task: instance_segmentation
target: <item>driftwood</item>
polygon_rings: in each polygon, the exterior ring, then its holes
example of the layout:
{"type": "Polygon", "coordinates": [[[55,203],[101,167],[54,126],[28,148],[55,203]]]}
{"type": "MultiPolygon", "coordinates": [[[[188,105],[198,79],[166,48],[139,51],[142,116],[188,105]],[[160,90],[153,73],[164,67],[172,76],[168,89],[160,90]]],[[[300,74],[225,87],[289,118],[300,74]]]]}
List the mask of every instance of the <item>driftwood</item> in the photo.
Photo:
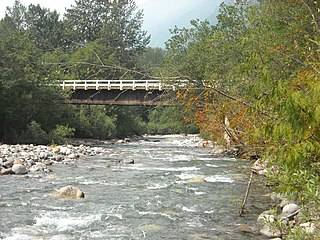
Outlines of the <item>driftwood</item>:
{"type": "Polygon", "coordinates": [[[243,212],[244,214],[245,206],[246,204],[248,199],[250,188],[252,182],[253,176],[256,173],[253,171],[251,171],[251,173],[248,183],[247,187],[243,201],[241,205],[241,208],[239,212],[239,216],[242,216],[243,212]]]}

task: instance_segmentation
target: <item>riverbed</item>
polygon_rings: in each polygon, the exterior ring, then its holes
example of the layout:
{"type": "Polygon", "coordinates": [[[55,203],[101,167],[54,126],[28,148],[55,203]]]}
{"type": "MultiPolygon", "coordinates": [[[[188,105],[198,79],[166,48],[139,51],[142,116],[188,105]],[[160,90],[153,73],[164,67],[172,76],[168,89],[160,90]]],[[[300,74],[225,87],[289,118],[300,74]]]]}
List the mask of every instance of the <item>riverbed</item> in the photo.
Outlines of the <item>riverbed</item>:
{"type": "Polygon", "coordinates": [[[26,175],[0,176],[0,238],[8,240],[48,239],[52,240],[87,239],[185,239],[189,240],[206,239],[253,239],[254,235],[240,231],[243,224],[254,226],[258,214],[267,208],[263,190],[254,184],[249,197],[248,211],[243,218],[238,216],[242,199],[245,192],[251,163],[236,158],[215,156],[209,148],[198,147],[192,140],[192,136],[157,136],[123,144],[101,145],[106,151],[103,156],[84,157],[71,164],[57,164],[50,166],[52,173],[30,173],[26,175]],[[56,198],[51,195],[54,190],[67,185],[78,186],[85,194],[85,199],[71,200],[56,198]]]}

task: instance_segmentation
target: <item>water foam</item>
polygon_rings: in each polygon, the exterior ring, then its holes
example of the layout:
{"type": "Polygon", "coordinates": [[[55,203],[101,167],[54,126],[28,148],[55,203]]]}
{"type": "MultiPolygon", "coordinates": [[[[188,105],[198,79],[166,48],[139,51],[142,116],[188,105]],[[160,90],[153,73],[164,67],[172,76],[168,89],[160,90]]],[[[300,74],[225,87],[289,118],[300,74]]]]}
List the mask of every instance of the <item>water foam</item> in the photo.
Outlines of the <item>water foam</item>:
{"type": "Polygon", "coordinates": [[[160,171],[175,172],[192,171],[196,171],[200,169],[196,167],[186,167],[168,168],[164,167],[164,168],[151,167],[133,166],[125,166],[120,168],[125,169],[126,169],[142,171],[160,171]]]}
{"type": "Polygon", "coordinates": [[[86,227],[90,225],[95,222],[100,221],[101,221],[102,214],[95,214],[87,216],[81,216],[73,217],[69,216],[69,214],[58,212],[60,213],[54,212],[49,212],[44,214],[43,214],[39,217],[34,218],[36,222],[35,226],[40,227],[50,227],[54,228],[58,231],[74,230],[76,228],[86,227]]]}
{"type": "Polygon", "coordinates": [[[162,189],[168,187],[169,185],[168,184],[154,183],[153,185],[149,186],[147,186],[147,189],[152,190],[162,189]]]}
{"type": "Polygon", "coordinates": [[[214,182],[227,183],[232,183],[235,181],[229,177],[227,177],[219,175],[216,175],[214,176],[205,177],[205,180],[208,182],[212,182],[216,183],[214,182]]]}

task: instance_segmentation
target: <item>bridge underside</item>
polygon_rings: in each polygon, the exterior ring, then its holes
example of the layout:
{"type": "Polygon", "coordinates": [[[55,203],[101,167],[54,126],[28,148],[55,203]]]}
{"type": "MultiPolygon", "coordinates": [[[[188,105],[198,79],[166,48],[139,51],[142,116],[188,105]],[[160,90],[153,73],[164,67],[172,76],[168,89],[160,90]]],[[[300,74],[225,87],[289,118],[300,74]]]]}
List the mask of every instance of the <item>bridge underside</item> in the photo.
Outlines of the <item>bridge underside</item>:
{"type": "Polygon", "coordinates": [[[73,91],[70,98],[69,103],[74,104],[102,105],[116,105],[139,106],[169,106],[176,105],[176,103],[169,99],[168,95],[165,91],[155,90],[146,91],[144,90],[111,90],[103,89],[99,90],[89,89],[87,90],[77,90],[73,91]]]}

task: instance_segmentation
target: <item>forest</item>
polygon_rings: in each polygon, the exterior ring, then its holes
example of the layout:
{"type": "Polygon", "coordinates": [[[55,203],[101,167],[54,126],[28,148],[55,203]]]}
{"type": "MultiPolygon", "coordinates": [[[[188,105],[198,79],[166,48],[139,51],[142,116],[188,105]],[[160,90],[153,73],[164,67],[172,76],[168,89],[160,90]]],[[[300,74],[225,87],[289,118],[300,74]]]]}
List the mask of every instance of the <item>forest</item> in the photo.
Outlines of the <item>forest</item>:
{"type": "Polygon", "coordinates": [[[138,9],[134,1],[118,1],[110,2],[81,0],[69,9],[63,18],[55,11],[51,11],[38,5],[23,6],[18,0],[13,6],[7,8],[6,15],[0,22],[0,51],[2,57],[0,61],[0,96],[1,100],[0,115],[0,141],[8,143],[64,143],[69,137],[106,139],[127,137],[132,135],[153,134],[184,133],[198,132],[197,128],[192,124],[185,124],[178,108],[174,107],[163,108],[106,106],[75,106],[63,104],[68,97],[69,93],[53,87],[56,80],[79,79],[141,79],[151,76],[156,70],[164,59],[164,50],[159,48],[151,48],[147,46],[150,36],[140,28],[143,19],[142,11],[138,9]]]}
{"type": "Polygon", "coordinates": [[[0,105],[0,140],[4,142],[24,142],[43,143],[58,142],[72,136],[86,138],[108,138],[147,133],[187,133],[199,131],[203,138],[219,143],[241,146],[244,150],[243,156],[256,155],[266,160],[275,170],[268,176],[271,185],[279,192],[288,194],[303,204],[309,219],[314,221],[319,220],[320,152],[320,25],[320,2],[312,0],[280,0],[238,1],[233,5],[221,4],[217,24],[212,25],[207,21],[191,20],[192,28],[171,28],[171,37],[166,43],[166,49],[148,48],[149,34],[142,30],[143,12],[139,10],[133,0],[105,1],[77,0],[62,18],[57,12],[34,5],[24,6],[18,1],[7,9],[6,17],[0,21],[0,105]],[[64,92],[47,84],[56,79],[142,79],[150,76],[161,78],[182,78],[191,80],[192,88],[176,93],[182,107],[176,108],[136,108],[109,106],[72,106],[60,103],[69,96],[64,92]]]}

